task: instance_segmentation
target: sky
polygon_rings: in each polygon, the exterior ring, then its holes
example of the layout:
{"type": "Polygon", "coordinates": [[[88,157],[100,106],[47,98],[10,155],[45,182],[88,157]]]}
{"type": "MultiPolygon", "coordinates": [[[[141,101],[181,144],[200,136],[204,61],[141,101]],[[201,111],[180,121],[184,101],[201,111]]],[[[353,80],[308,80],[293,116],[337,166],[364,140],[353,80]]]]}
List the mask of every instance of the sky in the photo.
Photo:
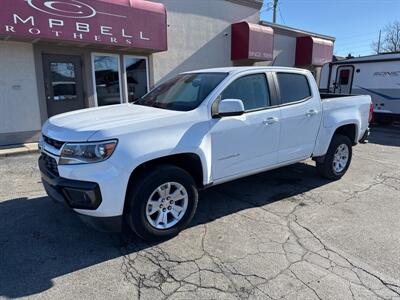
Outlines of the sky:
{"type": "MultiPolygon", "coordinates": [[[[277,15],[277,23],[284,25],[335,37],[336,39],[334,50],[334,55],[346,56],[350,53],[354,56],[360,56],[372,54],[371,42],[378,40],[379,32],[385,25],[396,20],[400,21],[400,0],[279,0],[279,9],[277,15]]],[[[272,10],[268,8],[272,0],[264,0],[264,5],[261,11],[261,19],[272,22],[272,10]]]]}

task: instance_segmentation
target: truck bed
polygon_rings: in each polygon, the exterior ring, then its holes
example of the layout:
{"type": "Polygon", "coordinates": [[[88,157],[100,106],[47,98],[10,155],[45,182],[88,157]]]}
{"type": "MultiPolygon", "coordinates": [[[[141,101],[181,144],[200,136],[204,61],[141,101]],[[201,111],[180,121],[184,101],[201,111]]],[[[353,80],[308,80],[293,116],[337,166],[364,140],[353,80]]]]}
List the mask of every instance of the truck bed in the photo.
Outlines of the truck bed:
{"type": "Polygon", "coordinates": [[[321,94],[323,114],[323,126],[328,127],[335,126],[335,124],[340,123],[343,119],[347,121],[352,121],[351,123],[357,124],[359,136],[359,139],[365,131],[368,127],[368,119],[370,107],[371,99],[370,95],[351,95],[325,94],[321,94]]]}
{"type": "Polygon", "coordinates": [[[353,96],[357,96],[358,95],[350,94],[339,94],[324,92],[321,91],[320,94],[321,100],[333,98],[341,98],[353,96]]]}

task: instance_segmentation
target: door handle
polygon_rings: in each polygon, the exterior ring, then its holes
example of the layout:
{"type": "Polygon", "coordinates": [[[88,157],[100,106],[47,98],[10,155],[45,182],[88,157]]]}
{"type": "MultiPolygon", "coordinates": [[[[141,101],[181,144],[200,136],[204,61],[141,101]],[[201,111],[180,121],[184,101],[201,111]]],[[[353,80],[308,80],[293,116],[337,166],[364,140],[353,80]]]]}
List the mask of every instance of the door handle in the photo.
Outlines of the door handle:
{"type": "Polygon", "coordinates": [[[306,114],[306,116],[310,117],[318,114],[318,111],[313,109],[309,110],[306,114]]]}
{"type": "Polygon", "coordinates": [[[263,124],[267,126],[278,122],[279,120],[278,118],[274,117],[271,117],[267,118],[267,119],[263,121],[263,124]]]}

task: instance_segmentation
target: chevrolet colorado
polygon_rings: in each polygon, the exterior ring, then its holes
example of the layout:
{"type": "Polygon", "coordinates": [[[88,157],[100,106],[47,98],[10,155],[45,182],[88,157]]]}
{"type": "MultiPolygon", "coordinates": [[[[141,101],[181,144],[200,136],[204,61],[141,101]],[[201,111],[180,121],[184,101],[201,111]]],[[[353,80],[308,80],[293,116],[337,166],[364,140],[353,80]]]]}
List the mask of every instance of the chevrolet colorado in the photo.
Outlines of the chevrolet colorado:
{"type": "Polygon", "coordinates": [[[132,104],[124,104],[93,108],[70,112],[52,117],[44,124],[40,141],[41,156],[39,162],[43,184],[50,197],[64,203],[78,213],[85,221],[102,229],[121,229],[123,223],[145,240],[157,240],[172,237],[188,225],[195,213],[198,201],[198,190],[246,176],[298,162],[310,158],[315,159],[318,172],[328,178],[336,180],[342,177],[349,167],[352,156],[352,147],[367,135],[372,110],[370,96],[350,96],[320,95],[315,80],[309,71],[300,69],[276,67],[233,67],[195,71],[181,74],[163,83],[132,104]]]}

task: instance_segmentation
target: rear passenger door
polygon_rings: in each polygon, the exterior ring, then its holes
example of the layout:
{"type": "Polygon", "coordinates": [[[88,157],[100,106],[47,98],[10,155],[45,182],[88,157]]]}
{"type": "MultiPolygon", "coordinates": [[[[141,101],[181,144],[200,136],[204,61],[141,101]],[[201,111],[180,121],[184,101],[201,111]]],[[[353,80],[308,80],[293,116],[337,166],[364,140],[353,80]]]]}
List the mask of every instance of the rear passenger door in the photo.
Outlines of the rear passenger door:
{"type": "MultiPolygon", "coordinates": [[[[279,126],[279,109],[271,96],[272,93],[266,73],[257,73],[244,75],[234,80],[226,88],[215,101],[222,99],[239,99],[243,101],[245,111],[244,115],[224,117],[212,120],[211,132],[212,144],[212,171],[214,180],[244,175],[248,172],[272,166],[277,164],[278,156],[279,126]]],[[[272,74],[270,78],[273,82],[272,74]]]]}
{"type": "Polygon", "coordinates": [[[319,129],[322,115],[319,95],[313,95],[309,80],[305,75],[296,73],[284,72],[275,72],[275,79],[280,100],[281,116],[279,151],[278,160],[280,164],[288,161],[301,160],[310,157],[313,151],[316,139],[319,129]]]}

